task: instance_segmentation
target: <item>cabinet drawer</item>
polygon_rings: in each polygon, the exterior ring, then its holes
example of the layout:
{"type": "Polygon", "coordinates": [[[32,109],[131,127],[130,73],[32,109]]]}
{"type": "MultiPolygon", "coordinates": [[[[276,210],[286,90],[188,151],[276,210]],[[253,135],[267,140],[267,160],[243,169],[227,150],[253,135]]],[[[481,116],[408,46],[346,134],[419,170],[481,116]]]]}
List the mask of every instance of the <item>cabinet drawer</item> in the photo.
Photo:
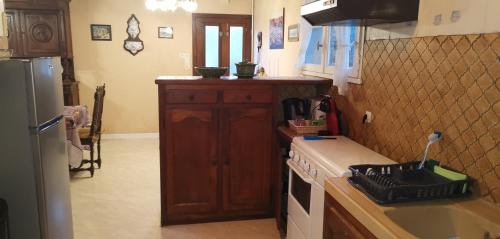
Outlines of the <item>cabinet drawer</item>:
{"type": "Polygon", "coordinates": [[[224,93],[224,103],[272,103],[272,90],[270,89],[253,89],[251,90],[225,90],[224,93]]]}
{"type": "Polygon", "coordinates": [[[213,90],[168,90],[166,96],[167,103],[182,103],[186,104],[207,103],[217,103],[217,91],[213,90]]]}

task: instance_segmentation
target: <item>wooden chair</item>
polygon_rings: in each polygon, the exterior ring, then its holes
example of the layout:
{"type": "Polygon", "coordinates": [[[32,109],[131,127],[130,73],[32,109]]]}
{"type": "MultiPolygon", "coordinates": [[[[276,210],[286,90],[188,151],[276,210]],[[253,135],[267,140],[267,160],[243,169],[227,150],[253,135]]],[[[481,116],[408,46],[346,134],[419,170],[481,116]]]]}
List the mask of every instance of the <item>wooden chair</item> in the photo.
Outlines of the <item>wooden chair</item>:
{"type": "Polygon", "coordinates": [[[82,160],[82,166],[85,164],[90,164],[89,168],[82,168],[72,169],[72,171],[90,171],[92,178],[94,174],[94,163],[97,163],[99,169],[101,166],[102,161],[101,156],[101,125],[102,121],[103,107],[105,92],[105,85],[97,87],[94,97],[94,107],[92,117],[92,121],[90,127],[85,127],[78,130],[79,135],[81,143],[84,148],[85,149],[90,151],[90,160],[82,160]],[[94,147],[97,143],[97,159],[94,159],[94,147]]]}

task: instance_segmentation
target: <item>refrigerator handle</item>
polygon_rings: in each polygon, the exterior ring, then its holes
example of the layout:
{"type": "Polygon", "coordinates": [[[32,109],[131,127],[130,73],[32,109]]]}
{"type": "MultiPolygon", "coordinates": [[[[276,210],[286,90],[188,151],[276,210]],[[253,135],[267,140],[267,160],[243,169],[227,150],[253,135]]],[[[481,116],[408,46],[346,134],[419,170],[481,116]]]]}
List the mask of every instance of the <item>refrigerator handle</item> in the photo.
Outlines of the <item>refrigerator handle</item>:
{"type": "Polygon", "coordinates": [[[33,134],[41,134],[46,131],[57,126],[64,120],[64,116],[61,115],[56,118],[53,119],[37,127],[32,128],[33,134]]]}

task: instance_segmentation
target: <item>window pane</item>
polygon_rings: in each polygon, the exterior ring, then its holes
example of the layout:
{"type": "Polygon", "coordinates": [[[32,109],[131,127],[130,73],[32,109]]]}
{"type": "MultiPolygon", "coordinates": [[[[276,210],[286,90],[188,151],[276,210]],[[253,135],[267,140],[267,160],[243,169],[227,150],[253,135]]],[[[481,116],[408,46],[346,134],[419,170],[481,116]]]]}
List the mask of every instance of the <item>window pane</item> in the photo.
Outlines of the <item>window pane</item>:
{"type": "Polygon", "coordinates": [[[349,67],[353,68],[354,64],[356,49],[356,44],[357,32],[357,28],[354,26],[350,26],[349,33],[349,43],[350,47],[349,52],[349,67]]]}
{"type": "Polygon", "coordinates": [[[230,75],[231,75],[236,72],[236,68],[235,63],[240,63],[243,59],[243,27],[235,27],[231,26],[230,29],[230,75]]]}
{"type": "Polygon", "coordinates": [[[328,66],[335,66],[336,59],[337,43],[337,39],[336,34],[335,27],[331,26],[329,28],[329,37],[328,56],[328,66]]]}
{"type": "Polygon", "coordinates": [[[322,48],[317,46],[322,44],[323,35],[323,31],[322,27],[318,27],[320,28],[313,28],[311,35],[311,36],[308,47],[306,52],[305,61],[306,64],[311,64],[320,65],[321,63],[322,52],[322,48]]]}
{"type": "Polygon", "coordinates": [[[219,27],[217,26],[205,26],[205,66],[210,67],[218,67],[219,65],[219,27]]]}

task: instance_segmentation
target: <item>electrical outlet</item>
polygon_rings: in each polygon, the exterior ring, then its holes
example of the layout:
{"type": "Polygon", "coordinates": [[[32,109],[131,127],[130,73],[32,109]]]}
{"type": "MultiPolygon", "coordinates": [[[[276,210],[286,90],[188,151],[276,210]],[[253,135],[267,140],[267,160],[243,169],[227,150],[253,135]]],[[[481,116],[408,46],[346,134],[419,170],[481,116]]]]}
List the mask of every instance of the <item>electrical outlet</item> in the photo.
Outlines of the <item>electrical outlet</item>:
{"type": "Polygon", "coordinates": [[[373,116],[372,112],[368,111],[366,111],[364,116],[363,118],[363,122],[364,124],[368,124],[373,122],[373,116]]]}

